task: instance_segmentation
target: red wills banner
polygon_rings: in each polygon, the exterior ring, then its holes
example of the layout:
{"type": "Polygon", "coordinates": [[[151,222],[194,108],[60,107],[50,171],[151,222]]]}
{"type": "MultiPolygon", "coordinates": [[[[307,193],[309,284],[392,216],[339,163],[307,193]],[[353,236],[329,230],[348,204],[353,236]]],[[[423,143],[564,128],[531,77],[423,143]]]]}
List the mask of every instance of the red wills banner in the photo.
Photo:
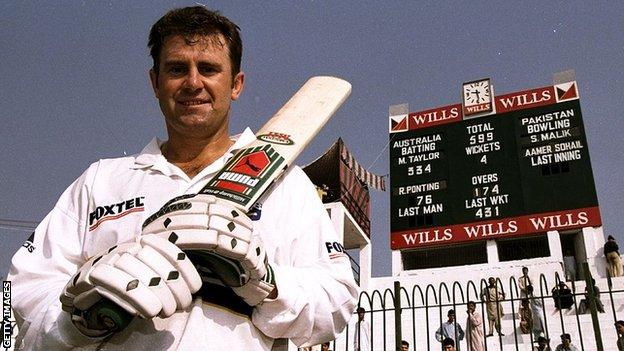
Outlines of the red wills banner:
{"type": "Polygon", "coordinates": [[[462,104],[455,104],[418,112],[410,113],[408,117],[408,130],[423,128],[429,127],[442,124],[454,122],[462,120],[462,104]]]}
{"type": "Polygon", "coordinates": [[[495,97],[496,114],[522,109],[530,108],[557,103],[553,86],[547,86],[549,87],[538,88],[504,95],[495,97]]]}
{"type": "Polygon", "coordinates": [[[584,227],[600,226],[602,224],[598,207],[585,208],[512,217],[472,223],[395,232],[391,233],[391,250],[439,245],[444,245],[470,241],[494,239],[506,237],[521,236],[537,233],[542,233],[553,230],[565,230],[584,227]]]}

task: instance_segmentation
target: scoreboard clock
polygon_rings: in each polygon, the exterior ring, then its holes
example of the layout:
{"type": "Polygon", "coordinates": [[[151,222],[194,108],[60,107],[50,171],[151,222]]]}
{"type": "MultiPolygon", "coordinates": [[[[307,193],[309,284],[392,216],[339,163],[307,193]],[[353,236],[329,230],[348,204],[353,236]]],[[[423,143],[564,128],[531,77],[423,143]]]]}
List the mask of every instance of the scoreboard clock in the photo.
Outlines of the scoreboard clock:
{"type": "Polygon", "coordinates": [[[463,106],[464,116],[472,116],[472,115],[489,113],[493,111],[493,98],[491,90],[490,78],[464,83],[462,88],[463,106]]]}

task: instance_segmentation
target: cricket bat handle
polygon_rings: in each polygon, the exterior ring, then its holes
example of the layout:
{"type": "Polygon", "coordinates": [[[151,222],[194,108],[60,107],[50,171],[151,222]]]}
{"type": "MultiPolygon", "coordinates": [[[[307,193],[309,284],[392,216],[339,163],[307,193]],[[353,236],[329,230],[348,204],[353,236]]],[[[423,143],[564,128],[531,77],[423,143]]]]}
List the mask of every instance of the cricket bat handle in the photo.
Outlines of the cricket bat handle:
{"type": "Polygon", "coordinates": [[[98,325],[105,329],[115,332],[121,331],[127,327],[134,318],[134,316],[113,302],[107,299],[103,299],[92,307],[86,314],[86,318],[90,323],[92,325],[98,325]]]}

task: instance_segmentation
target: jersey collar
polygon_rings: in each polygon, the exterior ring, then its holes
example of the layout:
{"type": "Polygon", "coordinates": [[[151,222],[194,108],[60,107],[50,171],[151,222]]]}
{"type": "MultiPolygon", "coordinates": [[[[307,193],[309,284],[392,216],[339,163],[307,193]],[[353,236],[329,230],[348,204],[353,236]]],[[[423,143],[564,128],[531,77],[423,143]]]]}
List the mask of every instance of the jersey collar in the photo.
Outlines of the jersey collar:
{"type": "MultiPolygon", "coordinates": [[[[164,142],[156,137],[151,140],[135,158],[134,169],[145,169],[150,168],[169,176],[181,172],[177,167],[167,161],[160,148],[164,142]]],[[[209,174],[215,172],[222,167],[233,154],[235,150],[239,149],[256,139],[250,128],[246,128],[242,133],[231,137],[235,142],[222,157],[206,167],[198,176],[209,174]]]]}

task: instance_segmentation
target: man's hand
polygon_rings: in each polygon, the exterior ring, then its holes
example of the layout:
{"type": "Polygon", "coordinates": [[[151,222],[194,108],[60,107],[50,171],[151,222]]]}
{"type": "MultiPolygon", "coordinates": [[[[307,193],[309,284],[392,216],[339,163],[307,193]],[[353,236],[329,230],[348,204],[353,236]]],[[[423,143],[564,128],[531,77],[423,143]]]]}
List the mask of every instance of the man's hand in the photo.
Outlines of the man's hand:
{"type": "Polygon", "coordinates": [[[216,275],[248,304],[254,307],[268,297],[274,298],[277,294],[273,271],[268,263],[265,249],[260,237],[254,234],[251,220],[239,210],[211,195],[198,194],[182,196],[171,200],[158,212],[145,222],[143,230],[144,235],[156,235],[170,241],[189,254],[191,259],[201,273],[207,269],[216,275]]]}
{"type": "Polygon", "coordinates": [[[191,262],[181,250],[171,243],[156,236],[142,236],[140,241],[122,244],[111,248],[87,261],[70,280],[65,287],[60,298],[63,310],[71,313],[74,324],[83,334],[93,337],[103,336],[113,332],[110,322],[94,315],[104,302],[112,302],[132,315],[144,318],[168,317],[178,310],[186,309],[192,302],[192,294],[201,288],[201,278],[191,262]]]}

